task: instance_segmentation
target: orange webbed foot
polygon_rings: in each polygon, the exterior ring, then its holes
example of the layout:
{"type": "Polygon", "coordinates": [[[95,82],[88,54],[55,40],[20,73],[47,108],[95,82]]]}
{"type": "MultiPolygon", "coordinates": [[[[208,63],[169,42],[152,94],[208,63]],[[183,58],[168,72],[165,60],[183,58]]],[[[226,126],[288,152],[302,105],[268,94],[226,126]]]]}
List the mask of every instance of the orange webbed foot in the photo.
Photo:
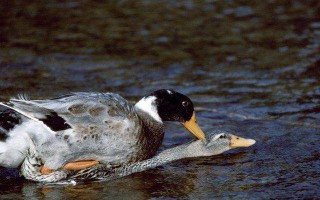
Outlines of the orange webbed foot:
{"type": "MultiPolygon", "coordinates": [[[[60,169],[66,170],[75,171],[76,171],[80,170],[97,165],[98,163],[99,165],[99,161],[95,160],[83,160],[85,161],[80,161],[70,162],[68,163],[60,169]]],[[[50,169],[43,165],[40,170],[41,174],[43,175],[47,175],[55,171],[55,170],[50,169]]]]}
{"type": "Polygon", "coordinates": [[[43,167],[42,165],[40,171],[42,175],[47,175],[55,171],[51,169],[50,169],[43,165],[43,167]]]}
{"type": "Polygon", "coordinates": [[[90,167],[94,166],[100,163],[98,162],[100,161],[94,160],[87,160],[83,161],[80,161],[70,162],[65,165],[62,169],[67,170],[77,171],[80,170],[90,167]]]}

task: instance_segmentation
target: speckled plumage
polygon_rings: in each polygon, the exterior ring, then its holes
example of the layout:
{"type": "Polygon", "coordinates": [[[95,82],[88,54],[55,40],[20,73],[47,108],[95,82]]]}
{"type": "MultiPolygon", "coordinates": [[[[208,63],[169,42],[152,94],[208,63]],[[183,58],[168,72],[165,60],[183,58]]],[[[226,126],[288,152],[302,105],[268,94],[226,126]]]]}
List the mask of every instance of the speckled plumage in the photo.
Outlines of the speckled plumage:
{"type": "Polygon", "coordinates": [[[141,110],[135,108],[119,95],[112,93],[73,93],[73,94],[49,100],[40,100],[12,99],[10,102],[13,108],[32,119],[24,121],[24,129],[19,131],[29,136],[35,147],[36,152],[48,168],[54,169],[58,169],[68,162],[80,160],[94,159],[110,165],[118,165],[148,158],[154,155],[161,144],[163,137],[163,123],[153,119],[141,110]]]}

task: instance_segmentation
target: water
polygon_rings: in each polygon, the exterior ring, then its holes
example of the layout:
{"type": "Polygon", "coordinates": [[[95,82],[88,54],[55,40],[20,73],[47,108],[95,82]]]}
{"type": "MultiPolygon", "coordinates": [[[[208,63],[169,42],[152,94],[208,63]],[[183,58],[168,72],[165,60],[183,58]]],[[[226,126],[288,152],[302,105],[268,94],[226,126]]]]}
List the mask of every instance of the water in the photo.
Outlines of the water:
{"type": "MultiPolygon", "coordinates": [[[[55,199],[80,198],[131,198],[135,199],[164,198],[287,198],[308,197],[319,198],[320,194],[320,78],[319,54],[320,36],[319,1],[270,1],[252,3],[233,1],[120,1],[96,2],[75,1],[71,2],[51,1],[43,3],[12,1],[0,2],[0,45],[0,97],[4,100],[19,93],[26,93],[32,98],[48,98],[74,91],[108,91],[117,92],[131,101],[136,101],[144,95],[159,88],[172,88],[189,96],[196,105],[199,124],[205,132],[221,130],[257,140],[253,147],[233,150],[215,157],[187,159],[109,182],[87,183],[75,186],[48,186],[30,182],[18,177],[17,171],[0,169],[0,197],[6,199],[43,198],[55,199]]],[[[161,150],[190,141],[193,137],[178,124],[168,123],[166,129],[166,135],[161,150]]]]}

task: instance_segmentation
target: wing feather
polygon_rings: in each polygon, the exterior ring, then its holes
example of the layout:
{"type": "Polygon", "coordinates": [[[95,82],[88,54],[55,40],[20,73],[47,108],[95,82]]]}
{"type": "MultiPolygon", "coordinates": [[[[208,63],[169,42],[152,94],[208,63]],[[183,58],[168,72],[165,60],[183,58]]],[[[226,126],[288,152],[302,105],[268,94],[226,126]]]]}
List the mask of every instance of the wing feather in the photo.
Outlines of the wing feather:
{"type": "Polygon", "coordinates": [[[46,100],[29,100],[25,98],[17,99],[11,99],[10,101],[13,105],[13,109],[23,114],[32,119],[36,119],[41,121],[53,131],[60,131],[85,125],[106,126],[107,122],[117,119],[119,120],[124,119],[132,112],[132,108],[128,102],[119,95],[112,93],[89,93],[80,92],[76,93],[73,93],[69,95],[58,98],[46,100]]]}

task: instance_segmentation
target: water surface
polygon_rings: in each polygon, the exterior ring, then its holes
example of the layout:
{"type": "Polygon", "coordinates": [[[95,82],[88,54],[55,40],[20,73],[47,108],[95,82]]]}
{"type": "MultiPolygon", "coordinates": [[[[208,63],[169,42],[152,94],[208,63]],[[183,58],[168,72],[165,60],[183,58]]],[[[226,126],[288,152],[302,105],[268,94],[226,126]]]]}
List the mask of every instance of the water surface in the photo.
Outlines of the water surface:
{"type": "MultiPolygon", "coordinates": [[[[33,99],[53,97],[74,91],[109,91],[116,92],[133,102],[152,91],[161,88],[171,88],[190,96],[197,108],[198,122],[205,132],[220,130],[255,139],[257,143],[250,148],[233,150],[215,157],[187,159],[109,182],[87,183],[75,186],[46,186],[21,179],[15,170],[0,169],[0,197],[9,199],[38,198],[62,199],[73,198],[128,198],[133,199],[166,198],[277,198],[320,197],[320,65],[319,49],[320,39],[319,1],[270,1],[251,3],[243,1],[110,1],[106,3],[95,1],[81,1],[65,2],[52,0],[45,3],[10,1],[0,3],[0,45],[0,98],[4,100],[19,93],[26,93],[33,99]]],[[[190,141],[193,137],[177,123],[167,123],[166,136],[161,150],[190,141]]]]}

